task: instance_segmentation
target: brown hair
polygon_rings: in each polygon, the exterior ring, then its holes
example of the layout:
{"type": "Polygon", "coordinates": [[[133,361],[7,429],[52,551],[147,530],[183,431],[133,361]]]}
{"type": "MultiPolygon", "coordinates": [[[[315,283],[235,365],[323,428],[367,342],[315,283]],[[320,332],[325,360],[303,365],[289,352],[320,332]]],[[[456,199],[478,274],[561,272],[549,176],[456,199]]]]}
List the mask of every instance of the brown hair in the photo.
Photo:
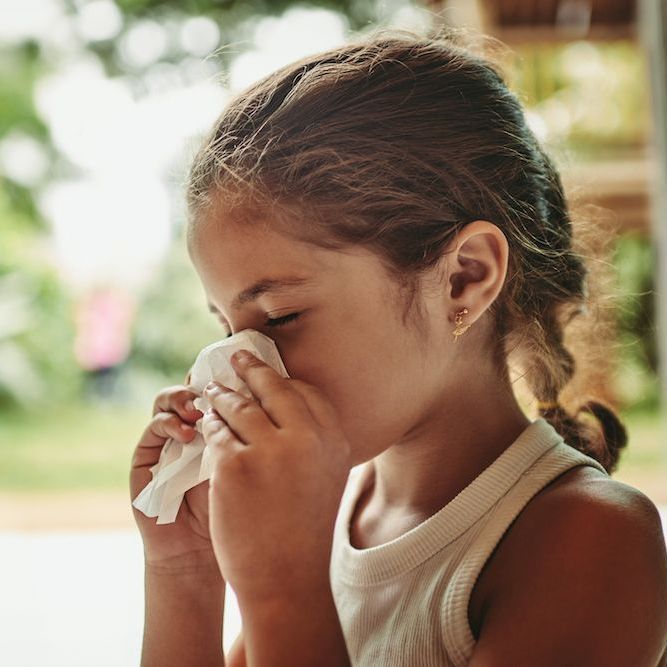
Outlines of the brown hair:
{"type": "MultiPolygon", "coordinates": [[[[408,295],[404,319],[413,310],[416,279],[440,260],[444,248],[467,223],[481,218],[494,222],[506,236],[510,248],[508,274],[501,292],[489,310],[495,322],[494,353],[500,373],[506,375],[509,356],[519,358],[527,386],[539,401],[554,402],[575,374],[575,359],[564,343],[565,325],[590,307],[589,274],[583,255],[573,246],[573,229],[560,176],[528,126],[521,105],[491,61],[456,42],[462,33],[424,37],[405,30],[383,29],[370,36],[281,68],[231,99],[195,157],[188,177],[187,200],[191,223],[212,203],[223,201],[228,215],[268,211],[301,240],[332,249],[358,243],[375,252],[408,295]]],[[[594,458],[612,473],[628,437],[612,407],[590,399],[571,412],[561,406],[541,412],[569,444],[594,458]],[[580,412],[595,416],[600,426],[578,419],[580,412]]]]}

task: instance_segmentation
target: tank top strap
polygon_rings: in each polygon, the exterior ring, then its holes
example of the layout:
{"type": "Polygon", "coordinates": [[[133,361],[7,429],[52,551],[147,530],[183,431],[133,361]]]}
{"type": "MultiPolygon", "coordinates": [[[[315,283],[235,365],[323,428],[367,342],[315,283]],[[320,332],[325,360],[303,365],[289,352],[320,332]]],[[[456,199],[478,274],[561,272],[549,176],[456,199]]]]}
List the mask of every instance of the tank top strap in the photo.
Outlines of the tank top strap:
{"type": "Polygon", "coordinates": [[[443,635],[443,642],[448,654],[456,667],[463,667],[468,664],[475,644],[475,639],[468,622],[468,607],[473,588],[481,571],[502,537],[514,520],[531,499],[548,484],[561,474],[572,468],[583,465],[591,466],[609,476],[604,467],[596,460],[561,441],[536,461],[482,519],[483,525],[478,527],[471,542],[459,551],[460,562],[454,567],[452,576],[446,588],[441,609],[441,624],[443,635]]]}

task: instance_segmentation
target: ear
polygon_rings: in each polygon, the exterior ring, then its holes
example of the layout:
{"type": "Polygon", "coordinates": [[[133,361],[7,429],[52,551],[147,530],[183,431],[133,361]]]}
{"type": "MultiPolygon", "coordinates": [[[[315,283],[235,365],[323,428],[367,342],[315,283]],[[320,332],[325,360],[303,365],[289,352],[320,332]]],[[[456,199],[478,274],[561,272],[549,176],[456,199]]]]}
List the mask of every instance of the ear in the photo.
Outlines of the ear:
{"type": "Polygon", "coordinates": [[[473,324],[493,302],[500,292],[505,281],[508,266],[509,248],[507,240],[503,232],[493,223],[483,220],[476,220],[466,225],[457,235],[451,243],[451,250],[446,254],[448,283],[450,287],[450,300],[457,313],[465,307],[469,310],[464,320],[465,324],[473,324]]]}

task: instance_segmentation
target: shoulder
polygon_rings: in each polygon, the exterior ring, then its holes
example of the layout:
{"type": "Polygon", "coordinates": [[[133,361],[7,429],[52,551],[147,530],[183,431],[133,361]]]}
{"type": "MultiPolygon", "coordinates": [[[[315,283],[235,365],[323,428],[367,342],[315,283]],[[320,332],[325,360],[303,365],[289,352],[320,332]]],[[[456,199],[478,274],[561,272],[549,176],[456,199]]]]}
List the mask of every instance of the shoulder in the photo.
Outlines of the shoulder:
{"type": "Polygon", "coordinates": [[[667,553],[659,512],[651,500],[637,489],[609,478],[590,466],[577,466],[551,483],[525,507],[512,527],[510,539],[502,547],[500,576],[496,578],[487,598],[471,667],[496,667],[530,665],[561,665],[566,655],[568,664],[585,664],[591,667],[618,665],[656,666],[667,644],[667,553]]]}

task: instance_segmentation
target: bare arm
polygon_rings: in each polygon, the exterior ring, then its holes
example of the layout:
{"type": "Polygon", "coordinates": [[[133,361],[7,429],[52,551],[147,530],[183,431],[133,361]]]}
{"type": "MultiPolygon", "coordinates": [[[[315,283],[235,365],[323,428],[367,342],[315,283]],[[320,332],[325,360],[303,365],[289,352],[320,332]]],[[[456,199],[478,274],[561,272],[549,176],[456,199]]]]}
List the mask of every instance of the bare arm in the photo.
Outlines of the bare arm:
{"type": "Polygon", "coordinates": [[[243,621],[245,663],[250,667],[280,667],[287,665],[294,667],[351,667],[344,637],[330,587],[328,583],[303,595],[295,593],[291,596],[244,604],[244,600],[238,599],[243,621]]]}
{"type": "Polygon", "coordinates": [[[181,563],[178,568],[145,564],[145,620],[142,651],[141,667],[224,667],[225,663],[222,645],[222,634],[225,586],[212,553],[211,560],[206,562],[200,560],[181,563]]]}
{"type": "Polygon", "coordinates": [[[667,640],[667,554],[658,510],[649,499],[634,488],[609,481],[607,495],[590,493],[583,499],[569,497],[540,517],[541,524],[531,526],[518,557],[517,570],[522,576],[502,588],[487,610],[478,641],[470,661],[470,667],[506,667],[580,665],[591,667],[657,667],[663,665],[667,640]],[[548,525],[548,532],[539,530],[548,525]]]}

